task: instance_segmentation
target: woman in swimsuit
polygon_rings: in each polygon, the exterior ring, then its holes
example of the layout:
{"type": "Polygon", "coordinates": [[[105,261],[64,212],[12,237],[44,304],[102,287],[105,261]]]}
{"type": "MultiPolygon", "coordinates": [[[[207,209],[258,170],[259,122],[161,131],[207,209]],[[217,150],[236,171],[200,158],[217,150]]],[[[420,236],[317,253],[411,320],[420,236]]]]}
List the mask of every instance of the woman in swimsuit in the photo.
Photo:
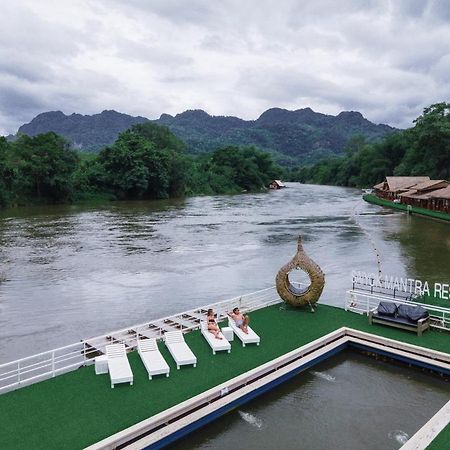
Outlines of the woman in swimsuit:
{"type": "Polygon", "coordinates": [[[249,315],[243,315],[240,311],[238,307],[234,308],[232,313],[228,313],[229,316],[234,320],[237,327],[241,329],[244,333],[248,334],[249,315]]]}
{"type": "Polygon", "coordinates": [[[213,309],[208,309],[207,316],[207,323],[208,331],[212,333],[216,339],[220,339],[221,341],[222,337],[218,334],[220,334],[220,329],[216,322],[215,315],[213,309]]]}

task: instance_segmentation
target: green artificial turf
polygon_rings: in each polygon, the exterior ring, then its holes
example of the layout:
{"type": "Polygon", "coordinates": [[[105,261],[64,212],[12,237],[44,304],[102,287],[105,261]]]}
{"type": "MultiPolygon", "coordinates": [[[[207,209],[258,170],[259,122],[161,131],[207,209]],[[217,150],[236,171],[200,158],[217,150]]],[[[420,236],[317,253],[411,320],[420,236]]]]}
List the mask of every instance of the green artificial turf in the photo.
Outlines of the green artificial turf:
{"type": "Polygon", "coordinates": [[[222,351],[213,356],[209,346],[198,330],[188,333],[185,340],[198,358],[197,369],[187,365],[178,370],[164,345],[160,343],[160,349],[171,368],[170,377],[156,377],[148,381],[147,373],[136,352],[128,355],[134,375],[134,386],[123,384],[111,389],[108,374],[96,376],[93,365],[0,396],[0,449],[79,449],[96,442],[221,383],[286,353],[343,326],[350,327],[410,343],[450,353],[450,340],[448,334],[433,330],[427,331],[421,338],[411,332],[378,325],[369,326],[367,317],[321,304],[314,315],[306,310],[294,310],[280,304],[251,313],[252,326],[261,337],[261,346],[249,345],[243,348],[238,340],[233,341],[231,354],[222,351]]]}
{"type": "MultiPolygon", "coordinates": [[[[362,196],[364,200],[370,203],[376,204],[380,206],[384,206],[403,211],[408,211],[408,206],[404,204],[396,203],[388,200],[382,199],[372,194],[366,194],[362,196]]],[[[411,206],[411,214],[417,214],[447,221],[450,221],[450,214],[445,213],[443,212],[430,210],[425,208],[415,207],[417,206],[411,206]]]]}
{"type": "Polygon", "coordinates": [[[427,448],[427,450],[448,450],[450,447],[450,424],[448,424],[441,432],[430,444],[427,448]]]}

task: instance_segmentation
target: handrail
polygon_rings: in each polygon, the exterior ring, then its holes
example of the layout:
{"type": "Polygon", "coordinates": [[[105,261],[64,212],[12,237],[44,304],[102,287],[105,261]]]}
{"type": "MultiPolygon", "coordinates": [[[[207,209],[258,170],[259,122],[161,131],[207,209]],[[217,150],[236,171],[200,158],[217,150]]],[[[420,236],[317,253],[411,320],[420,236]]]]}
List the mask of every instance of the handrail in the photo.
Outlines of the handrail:
{"type": "Polygon", "coordinates": [[[432,320],[429,326],[445,330],[450,330],[450,308],[446,308],[441,306],[426,304],[419,302],[396,298],[380,295],[367,293],[351,289],[346,292],[344,309],[365,314],[369,314],[370,310],[375,309],[378,305],[380,301],[384,301],[398,304],[411,305],[415,306],[420,305],[428,311],[432,320]]]}
{"type": "Polygon", "coordinates": [[[219,320],[226,319],[226,311],[230,310],[232,306],[238,306],[244,311],[248,312],[277,303],[281,301],[274,286],[268,288],[226,300],[199,307],[154,320],[111,332],[107,334],[86,339],[67,345],[9,362],[0,364],[0,394],[39,381],[94,363],[94,359],[109,341],[124,343],[129,349],[133,349],[137,346],[137,342],[140,332],[144,332],[150,326],[158,332],[158,338],[162,338],[165,331],[163,327],[157,325],[157,323],[163,324],[167,321],[177,324],[177,318],[180,318],[179,329],[184,333],[200,327],[200,320],[198,316],[210,308],[216,309],[219,320]],[[189,316],[196,317],[191,326],[183,325],[183,316],[189,316]],[[11,383],[12,378],[16,381],[11,383]]]}

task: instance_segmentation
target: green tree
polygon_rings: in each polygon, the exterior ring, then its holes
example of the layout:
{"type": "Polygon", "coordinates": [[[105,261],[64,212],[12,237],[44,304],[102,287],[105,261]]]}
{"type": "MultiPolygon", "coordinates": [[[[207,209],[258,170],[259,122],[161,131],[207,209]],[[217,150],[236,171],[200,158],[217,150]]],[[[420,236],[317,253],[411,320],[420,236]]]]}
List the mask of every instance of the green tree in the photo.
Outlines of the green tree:
{"type": "Polygon", "coordinates": [[[357,134],[350,137],[344,149],[345,154],[349,157],[353,156],[354,155],[363,150],[363,149],[367,144],[368,143],[366,137],[363,135],[357,134]]]}
{"type": "Polygon", "coordinates": [[[246,190],[251,191],[265,189],[270,181],[274,178],[279,177],[282,170],[274,164],[271,155],[265,152],[262,152],[253,147],[245,147],[241,148],[233,146],[230,146],[216,150],[212,155],[210,159],[205,166],[205,170],[209,177],[209,181],[212,185],[213,190],[221,192],[225,192],[246,190]]]}
{"type": "Polygon", "coordinates": [[[149,171],[145,164],[145,160],[148,154],[154,151],[152,144],[129,130],[120,134],[113,146],[107,147],[100,152],[99,157],[99,162],[102,168],[102,174],[99,182],[107,189],[111,190],[118,198],[138,198],[142,197],[148,188],[149,171]]]}
{"type": "Polygon", "coordinates": [[[417,175],[426,175],[436,179],[450,179],[450,103],[438,103],[424,109],[424,113],[414,121],[415,125],[411,128],[398,133],[390,134],[381,141],[376,143],[367,143],[360,137],[355,137],[349,141],[344,157],[339,159],[328,159],[309,167],[300,168],[290,174],[292,180],[325,184],[335,184],[345,186],[371,186],[380,182],[387,176],[392,175],[406,176],[417,175]]]}
{"type": "Polygon", "coordinates": [[[13,176],[13,172],[9,166],[8,161],[8,155],[9,145],[4,137],[0,137],[0,206],[6,206],[11,200],[12,194],[13,176]]]}
{"type": "Polygon", "coordinates": [[[401,170],[411,175],[428,175],[433,178],[444,179],[450,179],[450,103],[442,102],[425,108],[423,114],[415,120],[415,126],[410,131],[412,144],[406,153],[401,165],[401,170]]]}
{"type": "Polygon", "coordinates": [[[155,150],[171,150],[180,153],[185,153],[186,145],[170,131],[168,127],[162,126],[150,122],[146,122],[141,124],[137,124],[131,127],[131,130],[138,135],[153,143],[155,150]]]}
{"type": "MultiPolygon", "coordinates": [[[[163,170],[166,171],[168,183],[166,191],[162,196],[177,197],[185,195],[187,175],[191,161],[185,154],[186,147],[185,143],[175,136],[167,127],[154,124],[150,122],[134,125],[130,130],[152,143],[162,162],[163,170]]],[[[157,190],[155,185],[153,190],[157,190]]],[[[157,180],[157,176],[153,179],[157,180]]]]}
{"type": "Polygon", "coordinates": [[[71,149],[65,139],[52,132],[31,137],[24,135],[20,136],[14,143],[10,144],[10,166],[15,174],[15,184],[14,188],[19,198],[43,198],[57,202],[69,200],[73,192],[73,174],[79,161],[77,153],[71,149]]]}
{"type": "Polygon", "coordinates": [[[133,126],[130,130],[121,133],[115,143],[100,152],[98,161],[101,167],[101,174],[98,182],[106,189],[112,191],[118,198],[164,198],[184,195],[185,189],[187,169],[189,161],[184,152],[184,145],[167,128],[148,123],[133,126]]]}

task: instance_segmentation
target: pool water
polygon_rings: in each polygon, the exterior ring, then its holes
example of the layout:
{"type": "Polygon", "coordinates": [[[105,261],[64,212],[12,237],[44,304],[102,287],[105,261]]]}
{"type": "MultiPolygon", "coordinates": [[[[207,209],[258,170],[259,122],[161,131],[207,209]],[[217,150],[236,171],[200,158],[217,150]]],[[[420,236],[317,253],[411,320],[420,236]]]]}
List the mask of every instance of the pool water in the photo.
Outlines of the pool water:
{"type": "Polygon", "coordinates": [[[377,360],[350,350],[337,355],[288,381],[281,386],[227,414],[218,420],[173,444],[170,449],[290,449],[321,450],[330,449],[361,450],[398,449],[450,399],[450,383],[425,371],[388,361],[377,360]]]}

